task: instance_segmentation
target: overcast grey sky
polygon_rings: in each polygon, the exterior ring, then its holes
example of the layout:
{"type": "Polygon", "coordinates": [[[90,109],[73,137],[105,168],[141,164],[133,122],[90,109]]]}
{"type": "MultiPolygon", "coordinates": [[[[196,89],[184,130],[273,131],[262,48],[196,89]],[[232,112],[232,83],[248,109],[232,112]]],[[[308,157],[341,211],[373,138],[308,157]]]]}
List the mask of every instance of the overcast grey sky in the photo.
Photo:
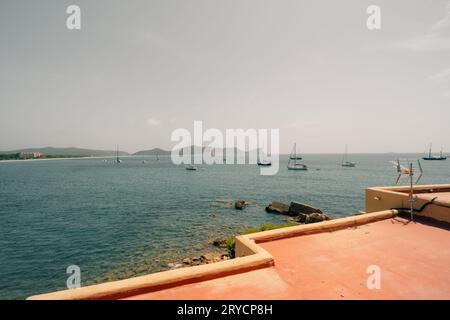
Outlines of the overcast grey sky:
{"type": "Polygon", "coordinates": [[[295,140],[305,153],[342,152],[347,142],[350,152],[423,152],[431,140],[438,150],[441,146],[450,151],[450,0],[346,0],[338,1],[308,0],[203,0],[117,1],[107,0],[36,1],[0,0],[0,150],[44,146],[67,146],[113,149],[118,142],[123,150],[132,152],[153,147],[171,148],[170,133],[177,128],[193,128],[193,120],[204,120],[204,128],[280,128],[280,151],[289,152],[295,140]],[[66,27],[66,8],[71,4],[80,5],[82,14],[82,30],[70,32],[66,27]],[[382,15],[382,29],[370,32],[366,27],[366,8],[371,4],[380,5],[382,15]]]}

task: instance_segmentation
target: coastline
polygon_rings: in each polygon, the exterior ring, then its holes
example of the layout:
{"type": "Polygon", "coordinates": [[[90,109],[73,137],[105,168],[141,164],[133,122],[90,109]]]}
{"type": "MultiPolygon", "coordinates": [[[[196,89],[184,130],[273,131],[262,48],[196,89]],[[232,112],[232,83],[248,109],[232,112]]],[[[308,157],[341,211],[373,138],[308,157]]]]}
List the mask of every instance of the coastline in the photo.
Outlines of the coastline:
{"type": "MultiPolygon", "coordinates": [[[[25,159],[16,159],[0,160],[0,163],[6,163],[25,162],[40,161],[61,160],[85,160],[94,159],[92,160],[99,159],[116,159],[116,158],[115,154],[111,156],[85,156],[69,157],[51,158],[47,158],[25,159]]],[[[152,155],[120,155],[120,158],[124,158],[143,157],[155,157],[152,155]]],[[[164,155],[159,156],[164,158],[164,155]]]]}
{"type": "MultiPolygon", "coordinates": [[[[81,156],[79,157],[56,158],[30,159],[18,159],[0,160],[0,163],[9,163],[24,162],[41,161],[62,160],[77,160],[98,159],[102,159],[115,158],[115,156],[84,156],[86,157],[81,156]]],[[[128,156],[121,156],[121,158],[130,157],[128,156]]]]}

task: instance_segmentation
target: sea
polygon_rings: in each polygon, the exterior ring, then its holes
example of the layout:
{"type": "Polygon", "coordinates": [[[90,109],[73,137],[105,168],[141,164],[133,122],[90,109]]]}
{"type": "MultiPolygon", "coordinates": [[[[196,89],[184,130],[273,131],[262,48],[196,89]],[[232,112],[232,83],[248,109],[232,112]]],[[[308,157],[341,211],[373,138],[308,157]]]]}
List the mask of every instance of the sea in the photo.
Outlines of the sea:
{"type": "MultiPolygon", "coordinates": [[[[109,158],[74,159],[41,161],[21,161],[0,163],[0,299],[23,299],[31,295],[66,289],[67,267],[75,265],[81,269],[81,286],[132,277],[169,269],[169,264],[181,262],[183,258],[201,255],[204,251],[215,250],[212,241],[240,234],[246,228],[266,223],[285,224],[288,217],[265,212],[265,208],[272,200],[288,203],[295,201],[310,204],[335,217],[344,217],[364,210],[364,192],[367,187],[394,185],[397,177],[396,170],[391,162],[399,158],[415,159],[423,156],[418,154],[350,154],[349,159],[358,163],[355,168],[341,167],[342,154],[306,154],[303,159],[309,167],[309,171],[290,171],[286,168],[288,155],[281,156],[279,173],[272,176],[261,175],[258,165],[200,165],[198,171],[189,171],[172,163],[169,156],[160,156],[158,161],[154,156],[124,157],[119,165],[109,158]],[[244,200],[250,203],[244,210],[234,210],[234,200],[244,200]]],[[[450,183],[450,160],[444,161],[422,161],[423,171],[422,184],[450,183]]],[[[399,184],[408,184],[404,177],[399,184]]]]}

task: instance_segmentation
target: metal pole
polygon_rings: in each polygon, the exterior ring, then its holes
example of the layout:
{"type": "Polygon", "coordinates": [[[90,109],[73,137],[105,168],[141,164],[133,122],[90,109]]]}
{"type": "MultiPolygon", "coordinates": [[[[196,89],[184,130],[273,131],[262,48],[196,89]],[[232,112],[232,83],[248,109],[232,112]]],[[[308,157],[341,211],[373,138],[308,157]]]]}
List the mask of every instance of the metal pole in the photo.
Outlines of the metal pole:
{"type": "Polygon", "coordinates": [[[413,221],[413,213],[414,207],[413,184],[413,163],[411,162],[409,166],[410,171],[409,176],[410,174],[410,209],[411,221],[413,221]]]}

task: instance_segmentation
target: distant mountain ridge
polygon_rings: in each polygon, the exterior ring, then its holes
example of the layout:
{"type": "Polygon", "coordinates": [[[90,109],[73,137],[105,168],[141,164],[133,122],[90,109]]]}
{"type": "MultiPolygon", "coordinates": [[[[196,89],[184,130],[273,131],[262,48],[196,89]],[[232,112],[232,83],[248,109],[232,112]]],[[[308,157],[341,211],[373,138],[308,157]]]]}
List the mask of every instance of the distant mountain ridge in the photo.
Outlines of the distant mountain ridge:
{"type": "MultiPolygon", "coordinates": [[[[22,152],[37,152],[42,153],[49,156],[90,156],[97,157],[116,156],[116,150],[104,150],[90,149],[71,147],[64,148],[52,147],[38,147],[36,148],[26,148],[7,151],[0,151],[0,154],[16,154],[22,152]]],[[[171,151],[158,148],[152,148],[154,149],[141,150],[131,154],[127,152],[119,150],[119,156],[126,156],[131,155],[135,156],[156,155],[171,155],[171,151]]],[[[198,146],[192,145],[191,144],[190,149],[195,154],[201,154],[208,148],[204,146],[202,147],[198,146]]],[[[245,153],[257,153],[258,149],[245,152],[245,153]]],[[[179,148],[178,152],[183,155],[183,150],[179,148]]],[[[223,154],[226,154],[227,149],[222,149],[223,154]]],[[[237,151],[236,147],[233,151],[237,151]]],[[[238,151],[244,152],[240,150],[238,151]]]]}
{"type": "MultiPolygon", "coordinates": [[[[87,149],[71,147],[66,148],[44,147],[42,148],[27,148],[8,151],[0,151],[0,154],[13,154],[23,152],[39,152],[45,155],[54,156],[61,156],[65,155],[76,156],[93,156],[97,157],[110,156],[115,156],[118,151],[112,150],[103,150],[87,149]]],[[[119,150],[119,155],[130,155],[127,152],[119,150]]]]}

